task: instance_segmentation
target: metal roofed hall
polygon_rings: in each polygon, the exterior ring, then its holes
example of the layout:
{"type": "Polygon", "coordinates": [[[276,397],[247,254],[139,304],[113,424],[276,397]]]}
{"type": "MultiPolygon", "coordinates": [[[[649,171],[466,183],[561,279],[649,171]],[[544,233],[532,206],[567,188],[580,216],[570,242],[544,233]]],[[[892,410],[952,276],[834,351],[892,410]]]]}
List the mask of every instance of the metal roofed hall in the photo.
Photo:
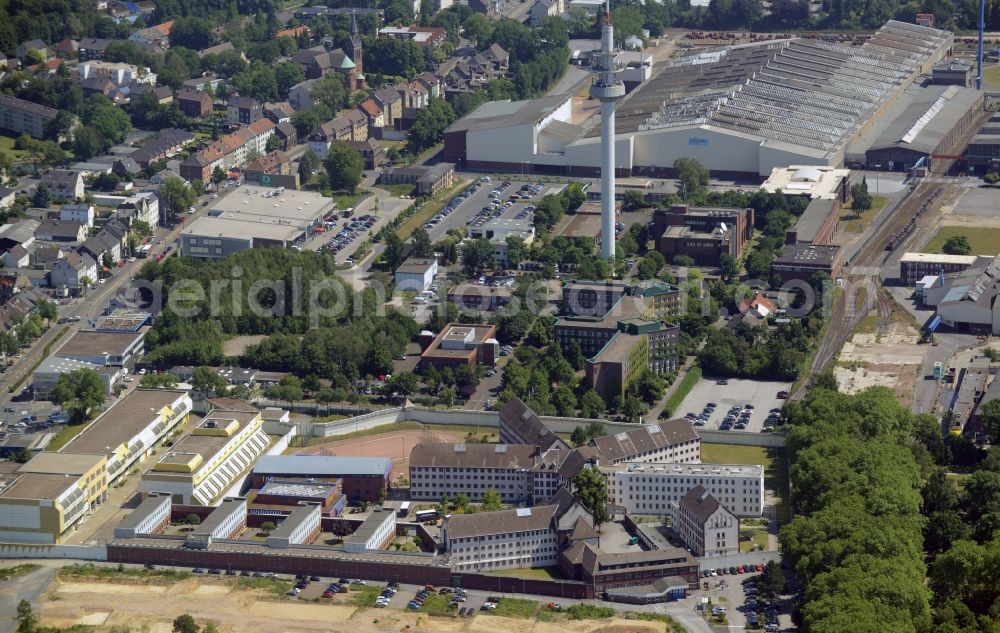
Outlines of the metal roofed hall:
{"type": "Polygon", "coordinates": [[[361,457],[302,455],[267,455],[259,458],[254,468],[254,473],[308,476],[312,475],[339,474],[383,476],[391,469],[392,459],[384,457],[361,457]]]}
{"type": "Polygon", "coordinates": [[[516,101],[492,101],[484,103],[475,110],[445,129],[445,133],[456,132],[473,128],[478,129],[486,129],[536,123],[543,119],[568,101],[572,95],[562,94],[535,99],[516,101]]]}
{"type": "Polygon", "coordinates": [[[982,94],[977,90],[955,86],[929,86],[920,88],[911,88],[904,94],[910,98],[910,105],[897,117],[889,123],[872,143],[868,151],[889,148],[904,148],[923,153],[932,153],[958,124],[982,99],[982,94]]]}

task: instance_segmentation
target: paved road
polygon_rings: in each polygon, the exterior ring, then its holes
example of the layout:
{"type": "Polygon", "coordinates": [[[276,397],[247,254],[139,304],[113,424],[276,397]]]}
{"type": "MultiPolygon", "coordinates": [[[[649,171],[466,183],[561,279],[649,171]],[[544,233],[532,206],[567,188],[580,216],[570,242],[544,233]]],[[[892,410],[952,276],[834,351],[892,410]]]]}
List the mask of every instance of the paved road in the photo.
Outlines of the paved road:
{"type": "Polygon", "coordinates": [[[0,581],[0,633],[13,633],[16,628],[15,617],[18,603],[22,600],[26,600],[37,608],[38,598],[51,582],[57,571],[56,567],[50,566],[43,567],[11,581],[0,581]]]}

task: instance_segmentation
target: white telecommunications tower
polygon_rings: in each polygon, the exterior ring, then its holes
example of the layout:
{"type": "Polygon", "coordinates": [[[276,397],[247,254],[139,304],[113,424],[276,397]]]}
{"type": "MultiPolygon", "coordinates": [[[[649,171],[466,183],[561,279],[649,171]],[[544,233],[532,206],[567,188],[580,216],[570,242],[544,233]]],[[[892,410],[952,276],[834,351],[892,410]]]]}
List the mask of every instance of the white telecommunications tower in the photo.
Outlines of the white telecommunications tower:
{"type": "Polygon", "coordinates": [[[597,73],[590,90],[591,97],[601,102],[602,138],[601,188],[602,204],[602,257],[607,260],[615,259],[615,122],[616,102],[625,95],[624,85],[617,77],[618,68],[615,61],[613,27],[611,23],[610,0],[607,0],[602,30],[600,54],[598,58],[597,73]]]}

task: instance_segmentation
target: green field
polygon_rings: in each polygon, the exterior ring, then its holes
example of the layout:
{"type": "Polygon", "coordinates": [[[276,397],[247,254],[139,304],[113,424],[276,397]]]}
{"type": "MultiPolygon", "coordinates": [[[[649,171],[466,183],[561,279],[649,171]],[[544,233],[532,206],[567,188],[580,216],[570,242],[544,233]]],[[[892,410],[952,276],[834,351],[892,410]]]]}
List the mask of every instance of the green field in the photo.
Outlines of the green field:
{"type": "Polygon", "coordinates": [[[791,512],[788,504],[789,494],[789,480],[787,464],[785,457],[784,449],[737,445],[702,443],[702,462],[712,464],[763,464],[765,468],[765,487],[776,491],[780,499],[777,509],[780,523],[784,524],[791,520],[791,512]]]}
{"type": "Polygon", "coordinates": [[[884,196],[872,196],[872,207],[864,212],[857,213],[848,207],[843,208],[840,220],[846,223],[844,231],[854,233],[861,233],[867,228],[888,202],[888,198],[884,196]]]}
{"type": "Polygon", "coordinates": [[[996,88],[1000,88],[1000,66],[991,66],[983,70],[984,85],[996,88]]]}
{"type": "Polygon", "coordinates": [[[924,252],[941,253],[944,243],[953,236],[963,235],[967,238],[972,249],[971,255],[996,255],[1000,250],[1000,228],[961,227],[945,226],[940,229],[924,248],[924,252]]]}
{"type": "Polygon", "coordinates": [[[16,161],[20,161],[24,159],[25,153],[23,150],[14,150],[15,139],[12,136],[0,135],[0,153],[9,155],[16,161]]]}

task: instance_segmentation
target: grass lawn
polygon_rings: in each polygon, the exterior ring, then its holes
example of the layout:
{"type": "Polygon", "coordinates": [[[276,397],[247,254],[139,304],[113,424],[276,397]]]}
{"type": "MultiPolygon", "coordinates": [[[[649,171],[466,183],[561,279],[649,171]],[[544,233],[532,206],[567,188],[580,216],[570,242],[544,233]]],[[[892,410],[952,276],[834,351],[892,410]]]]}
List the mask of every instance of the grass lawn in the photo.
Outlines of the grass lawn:
{"type": "Polygon", "coordinates": [[[661,418],[668,418],[673,415],[676,410],[694,386],[700,379],[703,373],[699,365],[693,365],[670,396],[667,401],[660,415],[661,418]]]}
{"type": "Polygon", "coordinates": [[[996,88],[1000,87],[1000,66],[992,66],[987,68],[984,68],[983,73],[984,85],[996,88]]]}
{"type": "Polygon", "coordinates": [[[239,589],[256,590],[262,590],[277,596],[284,596],[286,592],[290,590],[293,583],[289,581],[271,578],[252,578],[240,577],[235,582],[235,587],[239,589]]]}
{"type": "MultiPolygon", "coordinates": [[[[148,582],[167,582],[171,583],[181,580],[186,580],[192,576],[191,572],[178,570],[165,569],[149,570],[142,568],[121,568],[109,566],[99,566],[91,564],[73,564],[58,569],[57,576],[61,578],[99,578],[111,580],[125,578],[144,580],[148,582]]],[[[289,588],[292,583],[288,583],[289,588]]]]}
{"type": "Polygon", "coordinates": [[[763,464],[765,468],[765,487],[776,491],[780,499],[777,509],[778,518],[781,525],[791,521],[791,510],[788,504],[789,494],[789,481],[787,463],[785,458],[784,449],[736,445],[702,443],[702,462],[712,464],[763,464]]]}
{"type": "Polygon", "coordinates": [[[996,255],[1000,241],[1000,228],[989,228],[953,227],[945,226],[940,229],[924,248],[924,252],[941,253],[944,244],[950,237],[964,235],[968,240],[972,250],[971,255],[996,255]]]}
{"type": "Polygon", "coordinates": [[[398,197],[402,195],[414,195],[415,187],[411,184],[380,184],[375,186],[391,193],[393,197],[398,197]]]}
{"type": "Polygon", "coordinates": [[[22,150],[14,150],[15,138],[7,135],[0,135],[0,153],[10,155],[14,161],[21,161],[25,159],[26,152],[22,150]]]}
{"type": "MultiPolygon", "coordinates": [[[[493,429],[482,427],[455,425],[422,424],[414,421],[406,421],[398,423],[392,423],[368,429],[335,436],[308,438],[308,443],[303,446],[313,446],[337,442],[358,437],[371,436],[386,433],[410,430],[420,430],[427,429],[431,430],[450,431],[458,433],[472,433],[478,437],[487,436],[487,442],[493,442],[497,440],[496,433],[493,429]]],[[[296,443],[291,447],[285,450],[285,454],[292,454],[304,445],[296,443]]]]}
{"type": "Polygon", "coordinates": [[[11,580],[15,579],[36,570],[40,568],[40,565],[34,564],[20,564],[10,567],[0,568],[0,581],[11,580]]]}
{"type": "Polygon", "coordinates": [[[553,579],[560,580],[563,578],[557,567],[550,567],[546,568],[532,568],[520,569],[500,570],[485,572],[487,575],[530,579],[553,580],[553,579]]]}
{"type": "Polygon", "coordinates": [[[358,190],[358,192],[352,195],[348,194],[332,195],[331,197],[335,205],[337,210],[343,210],[350,207],[356,207],[359,202],[368,196],[372,195],[370,191],[364,190],[358,190]]]}
{"type": "Polygon", "coordinates": [[[496,616],[517,618],[532,619],[537,617],[542,607],[541,603],[536,601],[524,599],[503,597],[499,602],[495,610],[486,612],[488,614],[496,616]]]}
{"type": "Polygon", "coordinates": [[[884,196],[872,196],[872,207],[865,211],[858,213],[855,212],[848,207],[843,210],[840,220],[846,222],[845,231],[853,233],[861,233],[867,228],[888,202],[888,198],[884,196]]]}
{"type": "Polygon", "coordinates": [[[751,540],[747,541],[740,541],[740,549],[741,553],[746,553],[752,551],[755,544],[761,550],[767,551],[769,543],[768,535],[766,530],[753,530],[751,540]]]}
{"type": "Polygon", "coordinates": [[[59,450],[89,426],[89,422],[77,424],[68,424],[61,429],[52,439],[45,449],[47,451],[54,452],[59,450]]]}
{"type": "Polygon", "coordinates": [[[349,597],[351,604],[360,608],[374,607],[376,600],[379,596],[381,591],[380,587],[372,585],[352,585],[350,588],[349,597]]]}
{"type": "Polygon", "coordinates": [[[455,194],[464,189],[471,182],[468,180],[458,179],[452,187],[439,194],[427,202],[401,225],[396,231],[399,237],[404,241],[410,237],[415,229],[425,224],[428,220],[439,212],[455,194]]]}

